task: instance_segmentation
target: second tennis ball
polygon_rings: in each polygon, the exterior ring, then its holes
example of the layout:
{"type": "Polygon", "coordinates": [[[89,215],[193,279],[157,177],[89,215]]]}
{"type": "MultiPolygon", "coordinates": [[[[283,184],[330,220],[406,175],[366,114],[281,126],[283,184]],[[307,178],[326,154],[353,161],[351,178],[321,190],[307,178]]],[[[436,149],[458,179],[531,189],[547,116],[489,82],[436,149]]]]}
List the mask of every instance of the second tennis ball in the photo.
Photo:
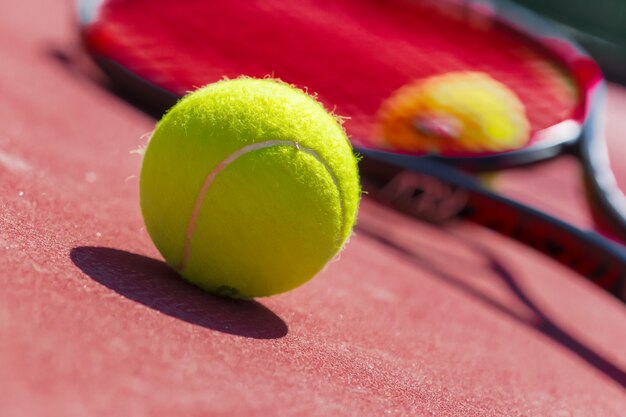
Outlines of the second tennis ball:
{"type": "Polygon", "coordinates": [[[342,248],[350,234],[355,220],[360,194],[356,159],[341,124],[314,99],[302,91],[276,80],[240,78],[211,84],[184,97],[159,122],[146,150],[140,178],[140,196],[142,212],[148,232],[164,258],[188,281],[210,292],[237,298],[266,296],[286,291],[306,282],[322,269],[342,248]]]}
{"type": "Polygon", "coordinates": [[[530,136],[530,126],[523,103],[512,89],[485,73],[472,71],[460,71],[441,74],[417,80],[402,87],[384,102],[379,112],[382,141],[381,145],[404,151],[466,156],[471,154],[507,151],[518,149],[526,145],[530,136]]]}

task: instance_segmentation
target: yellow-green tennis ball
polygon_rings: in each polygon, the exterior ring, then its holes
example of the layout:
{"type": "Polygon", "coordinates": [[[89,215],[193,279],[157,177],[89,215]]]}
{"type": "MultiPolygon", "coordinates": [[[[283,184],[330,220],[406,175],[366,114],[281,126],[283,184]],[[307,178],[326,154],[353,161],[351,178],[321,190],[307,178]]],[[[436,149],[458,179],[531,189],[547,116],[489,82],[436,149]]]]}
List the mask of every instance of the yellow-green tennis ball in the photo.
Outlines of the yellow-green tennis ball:
{"type": "Polygon", "coordinates": [[[146,228],[163,257],[188,281],[210,292],[238,298],[265,296],[283,292],[303,284],[321,270],[342,248],[350,234],[355,220],[360,194],[356,159],[341,124],[313,98],[302,91],[277,80],[240,78],[211,84],[184,97],[159,122],[145,152],[140,180],[140,200],[146,228]]]}

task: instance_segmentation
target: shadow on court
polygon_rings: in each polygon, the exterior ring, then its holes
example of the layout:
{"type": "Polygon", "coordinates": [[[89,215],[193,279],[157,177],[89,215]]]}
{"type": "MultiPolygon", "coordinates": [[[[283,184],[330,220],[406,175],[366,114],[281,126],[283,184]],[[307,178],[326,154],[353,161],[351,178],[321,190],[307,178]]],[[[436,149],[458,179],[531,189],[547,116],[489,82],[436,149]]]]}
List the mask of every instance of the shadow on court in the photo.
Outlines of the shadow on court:
{"type": "Polygon", "coordinates": [[[251,300],[234,300],[213,296],[185,282],[165,263],[151,258],[116,249],[101,247],[77,247],[71,250],[70,257],[74,264],[90,277],[106,287],[127,298],[170,316],[198,326],[221,332],[244,337],[260,339],[274,339],[284,337],[288,332],[288,326],[281,318],[258,302],[251,300]]]}
{"type": "MultiPolygon", "coordinates": [[[[535,319],[530,321],[520,316],[510,308],[451,274],[443,270],[426,258],[388,237],[361,222],[357,227],[358,233],[376,241],[385,246],[397,252],[410,262],[431,273],[456,289],[478,300],[485,305],[514,320],[539,332],[548,338],[574,353],[588,364],[604,374],[622,387],[626,387],[626,372],[573,336],[561,327],[544,312],[520,286],[512,273],[485,247],[476,242],[463,239],[469,245],[482,255],[496,275],[518,299],[530,310],[534,313],[535,319]]],[[[458,240],[462,238],[455,235],[458,240]]]]}

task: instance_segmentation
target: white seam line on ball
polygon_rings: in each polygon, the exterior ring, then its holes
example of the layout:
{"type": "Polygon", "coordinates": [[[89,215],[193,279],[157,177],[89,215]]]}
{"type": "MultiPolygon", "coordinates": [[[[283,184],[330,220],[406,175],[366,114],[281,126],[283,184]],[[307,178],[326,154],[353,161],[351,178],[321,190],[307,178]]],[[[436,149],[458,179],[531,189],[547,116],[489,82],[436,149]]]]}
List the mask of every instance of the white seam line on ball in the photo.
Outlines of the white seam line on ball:
{"type": "Polygon", "coordinates": [[[208,191],[218,174],[240,157],[248,153],[265,148],[276,146],[289,146],[313,156],[316,160],[322,164],[331,177],[339,195],[340,220],[339,239],[343,228],[344,217],[343,198],[337,179],[331,169],[319,155],[314,150],[302,147],[299,143],[293,141],[283,140],[270,140],[245,146],[234,152],[219,163],[207,176],[195,201],[186,232],[183,254],[182,258],[178,267],[179,272],[186,270],[191,248],[191,242],[196,226],[199,214],[208,191]]]}

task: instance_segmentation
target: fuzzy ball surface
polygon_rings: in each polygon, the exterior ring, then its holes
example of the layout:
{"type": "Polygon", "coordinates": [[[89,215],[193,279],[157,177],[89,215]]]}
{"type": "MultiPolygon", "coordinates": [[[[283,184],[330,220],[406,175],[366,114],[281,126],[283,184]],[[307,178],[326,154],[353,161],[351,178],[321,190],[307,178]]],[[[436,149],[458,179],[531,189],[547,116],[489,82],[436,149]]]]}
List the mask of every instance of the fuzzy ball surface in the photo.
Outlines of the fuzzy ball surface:
{"type": "Polygon", "coordinates": [[[315,99],[299,89],[274,79],[237,78],[211,84],[185,96],[159,121],[145,152],[140,179],[140,202],[147,230],[164,259],[190,282],[212,293],[238,298],[248,298],[273,295],[297,287],[313,277],[340,251],[350,235],[356,216],[360,195],[357,161],[341,123],[315,99]]]}

